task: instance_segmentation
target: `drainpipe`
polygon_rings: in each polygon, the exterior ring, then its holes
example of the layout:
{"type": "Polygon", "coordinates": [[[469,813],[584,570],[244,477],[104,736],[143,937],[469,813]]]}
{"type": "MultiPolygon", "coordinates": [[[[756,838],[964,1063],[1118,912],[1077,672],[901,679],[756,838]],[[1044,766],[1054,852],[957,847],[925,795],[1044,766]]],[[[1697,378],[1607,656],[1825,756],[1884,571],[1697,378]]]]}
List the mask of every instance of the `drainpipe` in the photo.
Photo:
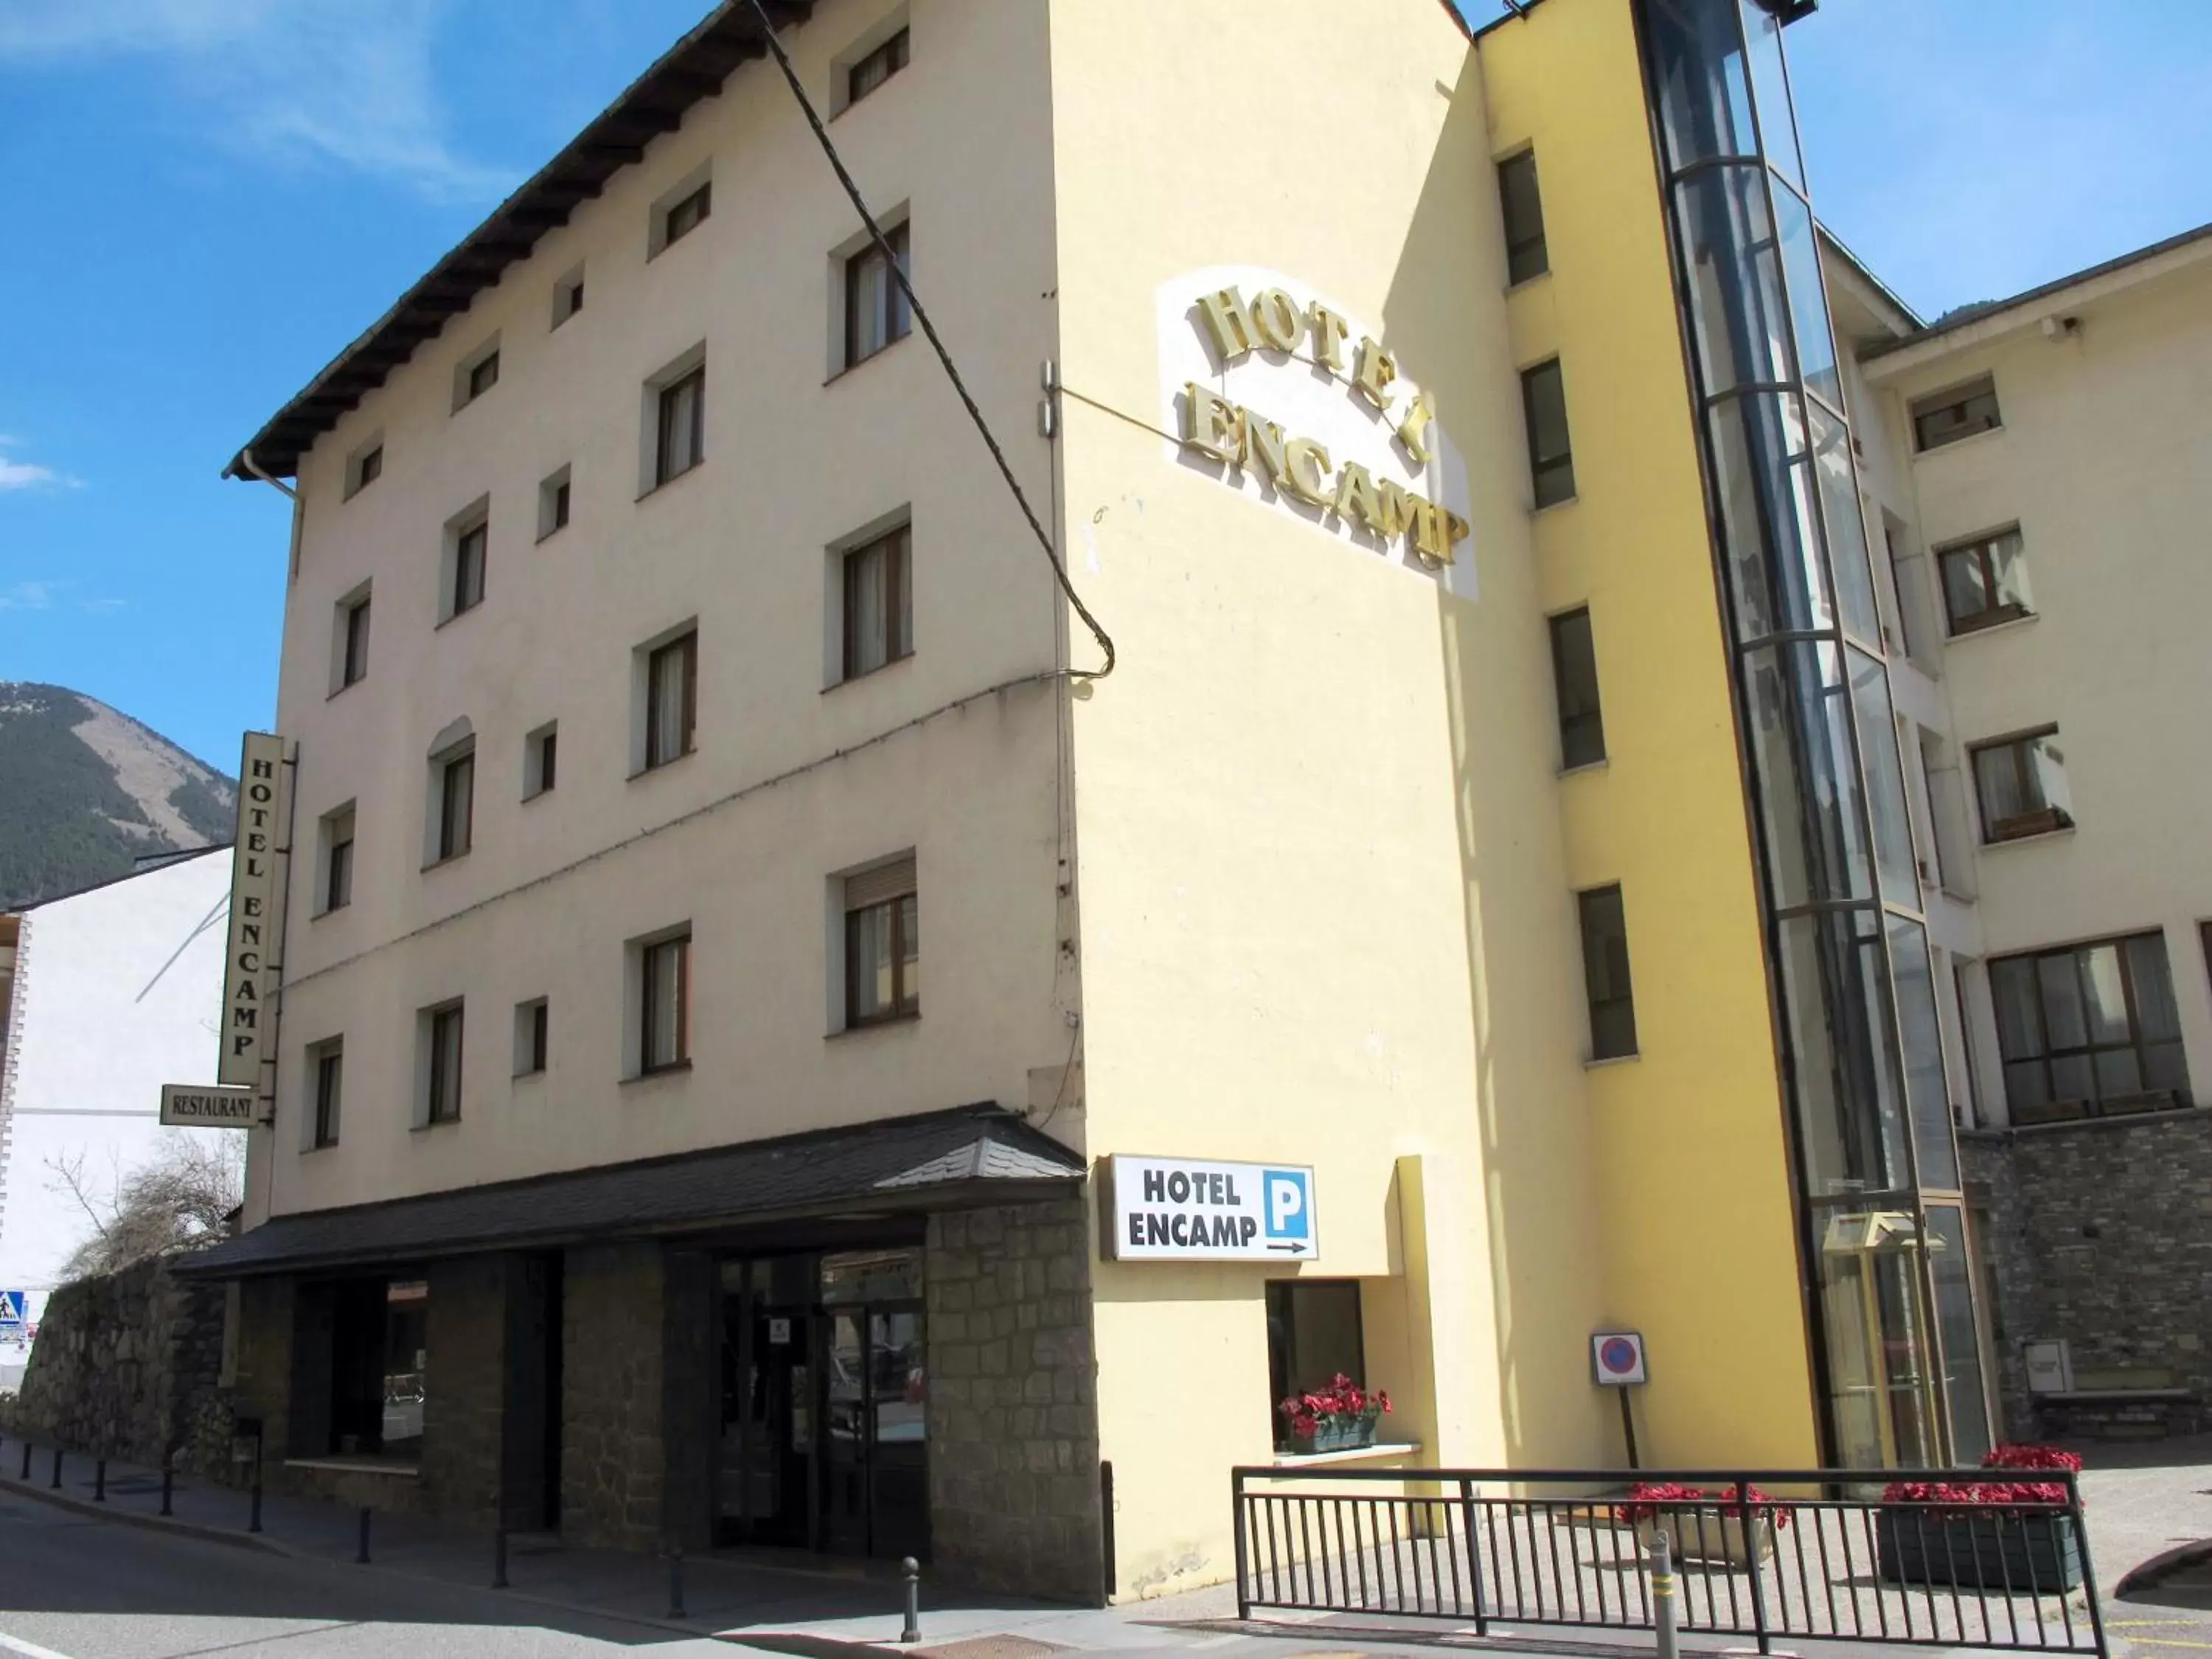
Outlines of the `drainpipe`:
{"type": "Polygon", "coordinates": [[[299,495],[295,488],[267,473],[258,463],[250,447],[240,452],[239,459],[244,468],[252,477],[276,488],[296,502],[299,495]]]}

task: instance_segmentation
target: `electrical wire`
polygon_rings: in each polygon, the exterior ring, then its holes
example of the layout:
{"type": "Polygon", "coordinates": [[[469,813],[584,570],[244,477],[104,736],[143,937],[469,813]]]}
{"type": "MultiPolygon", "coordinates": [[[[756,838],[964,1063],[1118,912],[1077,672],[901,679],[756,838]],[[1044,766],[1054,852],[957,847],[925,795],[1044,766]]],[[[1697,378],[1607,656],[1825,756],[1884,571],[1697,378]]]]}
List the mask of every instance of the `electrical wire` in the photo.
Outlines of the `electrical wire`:
{"type": "Polygon", "coordinates": [[[1103,679],[1114,671],[1117,655],[1111,639],[1074,589],[1057,549],[1029,502],[991,428],[938,333],[905,270],[844,163],[776,34],[764,0],[750,0],[750,7],[759,23],[764,38],[825,155],[904,296],[1050,564],[1058,584],[1104,653],[1104,665],[1097,670],[1068,670],[1067,678],[1084,680],[1103,679]]]}

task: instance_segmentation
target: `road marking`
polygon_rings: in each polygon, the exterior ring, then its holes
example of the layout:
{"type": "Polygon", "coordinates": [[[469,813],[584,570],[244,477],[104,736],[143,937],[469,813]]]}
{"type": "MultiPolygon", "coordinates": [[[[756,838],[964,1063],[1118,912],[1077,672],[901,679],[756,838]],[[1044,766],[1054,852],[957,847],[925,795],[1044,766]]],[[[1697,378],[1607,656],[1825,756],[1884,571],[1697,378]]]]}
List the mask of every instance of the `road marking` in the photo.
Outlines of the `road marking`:
{"type": "Polygon", "coordinates": [[[2129,1638],[2136,1645],[2152,1645],[2212,1650],[2212,1642],[2187,1641],[2172,1638],[2129,1638]]]}
{"type": "Polygon", "coordinates": [[[69,1656],[54,1650],[0,1632],[0,1650],[20,1656],[20,1659],[69,1659],[69,1656]]]}

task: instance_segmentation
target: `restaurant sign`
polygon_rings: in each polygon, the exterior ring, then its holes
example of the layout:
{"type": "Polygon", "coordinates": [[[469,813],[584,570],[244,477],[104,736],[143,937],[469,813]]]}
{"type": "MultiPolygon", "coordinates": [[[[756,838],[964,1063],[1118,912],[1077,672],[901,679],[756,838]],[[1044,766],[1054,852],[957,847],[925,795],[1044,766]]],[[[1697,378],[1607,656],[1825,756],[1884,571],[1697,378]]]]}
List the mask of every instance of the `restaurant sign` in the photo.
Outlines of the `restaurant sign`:
{"type": "Polygon", "coordinates": [[[258,1085],[262,1061],[270,1056],[273,1034],[269,1001],[275,983],[270,961],[280,935],[278,864],[286,812],[287,778],[281,737],[249,732],[245,737],[239,783],[223,994],[224,1000],[217,1077],[222,1085],[258,1085]]]}
{"type": "Polygon", "coordinates": [[[1313,1170],[1309,1167],[1116,1155],[1104,1160],[1102,1186],[1104,1254],[1109,1260],[1246,1261],[1290,1263],[1318,1258],[1318,1237],[1313,1170]]]}
{"type": "Polygon", "coordinates": [[[213,1086],[171,1084],[161,1086],[159,1122],[166,1127],[250,1127],[255,1121],[256,1093],[252,1088],[241,1086],[213,1086]]]}

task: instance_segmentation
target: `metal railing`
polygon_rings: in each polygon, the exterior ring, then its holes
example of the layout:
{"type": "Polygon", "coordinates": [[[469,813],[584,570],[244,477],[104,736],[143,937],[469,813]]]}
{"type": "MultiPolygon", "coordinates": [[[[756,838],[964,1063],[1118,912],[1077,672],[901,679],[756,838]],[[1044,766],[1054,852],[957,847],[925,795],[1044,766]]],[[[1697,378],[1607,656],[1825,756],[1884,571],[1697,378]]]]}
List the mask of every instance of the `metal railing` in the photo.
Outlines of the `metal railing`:
{"type": "Polygon", "coordinates": [[[1860,1496],[1898,1480],[1957,1481],[1959,1472],[1316,1469],[1269,1465],[1232,1470],[1238,1616],[1265,1607],[1449,1622],[1480,1636],[1502,1627],[1656,1628],[1645,1553],[1661,1529],[1671,1538],[1682,1632],[1753,1640],[1763,1654],[1782,1639],[2108,1655],[2075,1479],[2066,1471],[2033,1471],[2036,1485],[2064,1488],[2063,1504],[1964,1506],[1860,1496]],[[1706,1496],[1693,1502],[1631,1498],[1638,1481],[1699,1488],[1706,1496]]]}

